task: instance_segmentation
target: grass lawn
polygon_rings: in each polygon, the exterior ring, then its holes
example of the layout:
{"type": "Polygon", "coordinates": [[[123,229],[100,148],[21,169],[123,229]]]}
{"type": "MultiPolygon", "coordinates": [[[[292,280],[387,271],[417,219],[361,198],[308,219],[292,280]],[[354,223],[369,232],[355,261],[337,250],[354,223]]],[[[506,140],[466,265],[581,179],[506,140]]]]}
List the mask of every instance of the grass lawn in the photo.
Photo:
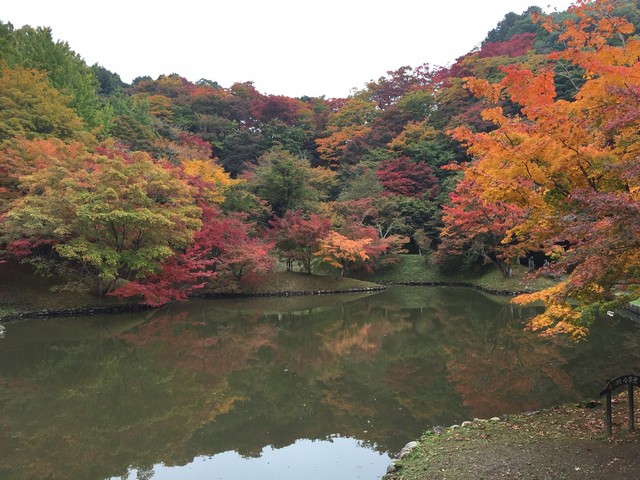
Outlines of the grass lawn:
{"type": "Polygon", "coordinates": [[[56,291],[52,289],[62,281],[58,278],[35,275],[29,266],[9,261],[0,265],[0,317],[26,311],[30,311],[83,308],[87,307],[119,305],[127,302],[111,297],[104,297],[96,295],[91,292],[78,292],[56,291]]]}
{"type": "Polygon", "coordinates": [[[397,264],[370,274],[358,275],[357,278],[374,282],[387,282],[448,283],[463,283],[493,291],[506,292],[517,292],[538,290],[555,285],[555,280],[543,277],[532,279],[528,277],[527,267],[520,265],[513,265],[513,275],[507,278],[493,265],[484,266],[475,270],[470,270],[448,273],[442,273],[432,262],[430,257],[425,255],[401,255],[397,264]]]}

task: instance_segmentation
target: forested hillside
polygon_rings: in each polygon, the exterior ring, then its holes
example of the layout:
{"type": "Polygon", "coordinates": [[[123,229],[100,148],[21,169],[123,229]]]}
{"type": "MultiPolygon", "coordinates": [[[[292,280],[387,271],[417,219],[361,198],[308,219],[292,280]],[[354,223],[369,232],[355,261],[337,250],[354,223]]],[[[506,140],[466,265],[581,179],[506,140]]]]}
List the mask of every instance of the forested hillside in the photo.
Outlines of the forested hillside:
{"type": "Polygon", "coordinates": [[[640,42],[635,32],[640,23],[637,1],[598,0],[578,3],[568,11],[547,16],[538,7],[506,15],[479,46],[447,67],[401,66],[344,98],[292,98],[260,92],[249,82],[223,87],[212,80],[189,81],[177,74],[137,78],[129,85],[99,65],[88,66],[66,43],[53,41],[50,29],[0,23],[0,246],[4,258],[21,259],[42,274],[61,274],[70,281],[61,288],[94,289],[97,293],[139,298],[152,306],[183,298],[204,286],[229,292],[280,264],[310,273],[319,261],[346,271],[375,269],[395,261],[400,253],[432,253],[442,269],[462,269],[492,262],[507,276],[511,265],[533,258],[537,274],[568,278],[552,289],[518,299],[545,302],[548,308],[531,326],[550,332],[582,334],[589,316],[640,295],[640,165],[639,156],[640,42]]]}

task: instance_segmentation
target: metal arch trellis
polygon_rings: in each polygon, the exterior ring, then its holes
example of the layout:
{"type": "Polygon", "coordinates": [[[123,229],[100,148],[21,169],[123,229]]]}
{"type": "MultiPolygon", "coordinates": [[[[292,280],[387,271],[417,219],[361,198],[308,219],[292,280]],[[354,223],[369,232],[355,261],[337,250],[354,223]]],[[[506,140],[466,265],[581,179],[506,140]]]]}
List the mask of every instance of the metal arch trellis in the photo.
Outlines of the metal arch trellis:
{"type": "Polygon", "coordinates": [[[628,391],[629,421],[629,431],[634,431],[635,427],[634,414],[634,387],[640,387],[640,376],[631,374],[629,375],[623,375],[609,381],[605,388],[600,392],[600,396],[607,395],[606,406],[606,416],[607,432],[610,437],[612,434],[612,404],[611,400],[612,392],[627,385],[628,391]]]}

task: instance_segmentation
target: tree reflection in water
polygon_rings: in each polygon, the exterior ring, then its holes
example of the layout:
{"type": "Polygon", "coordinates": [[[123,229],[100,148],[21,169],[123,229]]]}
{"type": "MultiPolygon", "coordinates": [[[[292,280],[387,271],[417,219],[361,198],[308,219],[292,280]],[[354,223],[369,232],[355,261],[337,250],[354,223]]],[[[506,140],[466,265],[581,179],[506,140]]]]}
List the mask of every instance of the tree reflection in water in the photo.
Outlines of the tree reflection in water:
{"type": "Polygon", "coordinates": [[[434,425],[446,425],[472,418],[528,410],[595,396],[605,380],[638,363],[638,324],[618,319],[596,323],[588,340],[577,344],[563,338],[541,339],[523,329],[524,321],[535,313],[511,307],[506,298],[494,298],[472,290],[437,287],[398,287],[379,294],[289,298],[196,301],[149,313],[104,317],[39,320],[10,324],[0,344],[0,445],[0,477],[10,479],[33,478],[85,479],[119,477],[135,470],[139,476],[154,475],[154,465],[185,465],[198,458],[234,451],[246,458],[259,458],[268,449],[278,450],[302,440],[352,439],[360,447],[380,454],[393,453],[434,425]]]}

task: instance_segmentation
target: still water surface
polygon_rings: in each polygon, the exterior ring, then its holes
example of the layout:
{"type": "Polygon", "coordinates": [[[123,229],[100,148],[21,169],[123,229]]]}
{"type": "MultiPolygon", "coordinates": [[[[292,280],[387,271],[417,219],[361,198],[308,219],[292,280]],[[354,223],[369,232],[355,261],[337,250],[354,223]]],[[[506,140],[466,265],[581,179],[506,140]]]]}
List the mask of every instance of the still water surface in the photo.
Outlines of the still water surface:
{"type": "Polygon", "coordinates": [[[378,294],[230,300],[199,300],[157,311],[115,316],[37,320],[9,324],[0,345],[0,479],[225,479],[379,479],[402,446],[436,424],[445,426],[469,419],[537,409],[563,402],[593,398],[609,379],[640,367],[639,324],[618,317],[595,324],[587,341],[576,344],[561,338],[541,339],[521,327],[535,311],[511,307],[506,298],[488,296],[473,290],[442,287],[394,287],[378,294]]]}

